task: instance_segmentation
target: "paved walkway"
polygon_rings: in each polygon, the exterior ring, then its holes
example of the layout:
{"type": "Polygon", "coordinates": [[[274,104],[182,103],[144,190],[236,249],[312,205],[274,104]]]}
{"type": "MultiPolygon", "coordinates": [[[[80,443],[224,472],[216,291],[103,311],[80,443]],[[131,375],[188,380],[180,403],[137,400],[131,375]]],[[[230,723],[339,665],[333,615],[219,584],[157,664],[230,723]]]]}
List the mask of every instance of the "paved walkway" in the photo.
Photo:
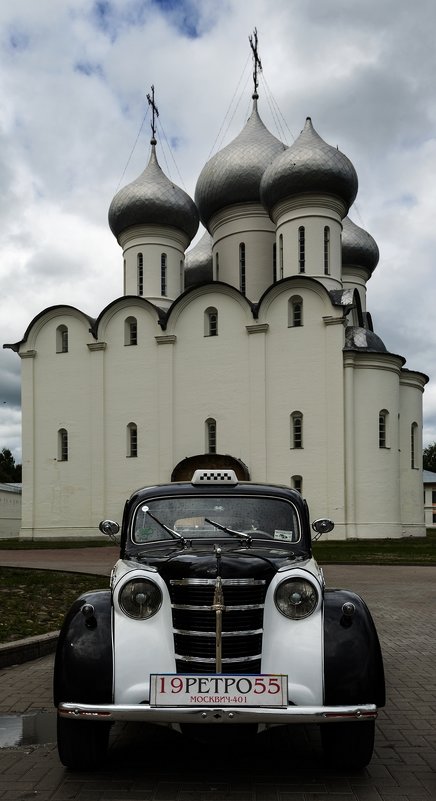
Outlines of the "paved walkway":
{"type": "MultiPolygon", "coordinates": [[[[60,766],[54,743],[0,749],[0,801],[25,801],[36,798],[42,801],[225,801],[421,801],[436,800],[436,739],[434,725],[436,714],[436,567],[391,567],[327,566],[325,570],[328,586],[346,586],[361,593],[372,610],[379,631],[385,661],[388,700],[378,719],[375,757],[365,771],[334,771],[323,763],[316,729],[309,727],[294,727],[289,731],[277,728],[258,738],[256,744],[248,749],[241,740],[235,744],[220,742],[208,747],[190,742],[166,730],[138,725],[115,728],[107,767],[95,774],[71,773],[60,766]]],[[[51,682],[52,656],[0,671],[0,714],[22,713],[51,708],[51,682]]],[[[75,564],[78,557],[62,552],[63,568],[68,570],[68,560],[75,564]]],[[[102,560],[109,555],[103,548],[102,560]]]]}

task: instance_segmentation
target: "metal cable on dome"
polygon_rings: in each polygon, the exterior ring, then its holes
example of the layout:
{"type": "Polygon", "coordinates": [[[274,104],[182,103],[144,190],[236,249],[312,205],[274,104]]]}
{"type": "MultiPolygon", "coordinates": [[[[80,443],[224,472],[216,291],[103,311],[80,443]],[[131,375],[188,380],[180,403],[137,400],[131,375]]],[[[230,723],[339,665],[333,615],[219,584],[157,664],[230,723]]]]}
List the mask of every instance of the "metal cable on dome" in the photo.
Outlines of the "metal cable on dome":
{"type": "Polygon", "coordinates": [[[114,195],[118,192],[122,181],[126,172],[135,149],[143,128],[146,120],[149,113],[149,107],[147,107],[145,114],[143,118],[137,135],[124,169],[118,183],[114,195]]]}

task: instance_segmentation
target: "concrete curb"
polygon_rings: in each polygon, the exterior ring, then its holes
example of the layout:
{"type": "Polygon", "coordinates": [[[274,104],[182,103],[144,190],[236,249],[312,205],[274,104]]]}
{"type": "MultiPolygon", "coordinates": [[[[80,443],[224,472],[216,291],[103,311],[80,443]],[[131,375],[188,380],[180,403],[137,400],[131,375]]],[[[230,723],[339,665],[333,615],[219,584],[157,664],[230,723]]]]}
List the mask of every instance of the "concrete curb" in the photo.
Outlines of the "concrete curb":
{"type": "Polygon", "coordinates": [[[39,635],[18,640],[6,643],[0,644],[0,669],[33,660],[47,655],[53,653],[56,649],[59,634],[59,630],[43,635],[39,635]]]}

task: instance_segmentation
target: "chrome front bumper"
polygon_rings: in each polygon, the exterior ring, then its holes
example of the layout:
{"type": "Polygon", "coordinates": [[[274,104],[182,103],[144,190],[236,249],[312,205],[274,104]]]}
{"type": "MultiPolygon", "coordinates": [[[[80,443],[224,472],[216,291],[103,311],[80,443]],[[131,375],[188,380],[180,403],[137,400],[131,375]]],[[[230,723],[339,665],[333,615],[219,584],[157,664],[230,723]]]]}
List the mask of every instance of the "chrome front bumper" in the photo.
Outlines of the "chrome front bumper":
{"type": "Polygon", "coordinates": [[[374,720],[377,716],[377,707],[373,704],[354,706],[291,706],[275,709],[266,707],[256,708],[243,708],[234,706],[178,707],[152,707],[147,704],[125,705],[94,705],[65,702],[59,704],[58,710],[60,717],[73,719],[112,721],[140,721],[154,723],[196,723],[200,724],[241,723],[276,724],[344,722],[374,720]]]}

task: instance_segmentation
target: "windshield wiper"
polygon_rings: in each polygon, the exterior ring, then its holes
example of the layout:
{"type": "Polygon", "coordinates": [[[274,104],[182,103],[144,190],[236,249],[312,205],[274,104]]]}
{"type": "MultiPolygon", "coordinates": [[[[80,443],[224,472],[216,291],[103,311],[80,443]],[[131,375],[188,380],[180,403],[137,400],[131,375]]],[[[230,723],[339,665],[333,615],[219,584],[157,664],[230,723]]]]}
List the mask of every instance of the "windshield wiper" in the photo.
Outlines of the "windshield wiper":
{"type": "Polygon", "coordinates": [[[219,523],[208,518],[204,518],[206,522],[227,533],[233,536],[239,537],[244,541],[248,542],[249,545],[253,541],[251,536],[243,532],[236,531],[229,528],[220,524],[219,523]]]}
{"type": "Polygon", "coordinates": [[[143,506],[141,510],[145,512],[159,525],[167,532],[171,535],[172,538],[177,540],[181,542],[185,547],[186,543],[185,538],[177,532],[169,527],[161,521],[154,515],[152,514],[147,506],[143,506]]]}

